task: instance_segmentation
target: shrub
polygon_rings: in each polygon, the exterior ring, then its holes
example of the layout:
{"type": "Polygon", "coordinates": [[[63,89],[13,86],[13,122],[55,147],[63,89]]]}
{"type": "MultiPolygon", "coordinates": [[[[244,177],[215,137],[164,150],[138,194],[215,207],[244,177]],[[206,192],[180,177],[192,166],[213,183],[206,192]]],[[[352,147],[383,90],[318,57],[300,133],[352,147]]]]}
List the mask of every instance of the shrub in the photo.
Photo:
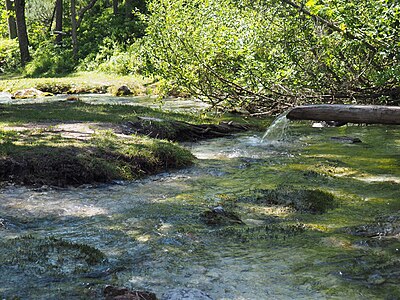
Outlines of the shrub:
{"type": "Polygon", "coordinates": [[[0,38],[0,73],[14,72],[15,71],[20,67],[20,61],[18,44],[17,40],[3,39],[0,38]]]}
{"type": "Polygon", "coordinates": [[[75,64],[73,60],[71,51],[58,46],[51,43],[45,43],[40,46],[35,52],[33,56],[33,60],[26,65],[25,70],[25,75],[29,77],[47,77],[65,74],[69,73],[74,70],[74,66],[75,64]]]}

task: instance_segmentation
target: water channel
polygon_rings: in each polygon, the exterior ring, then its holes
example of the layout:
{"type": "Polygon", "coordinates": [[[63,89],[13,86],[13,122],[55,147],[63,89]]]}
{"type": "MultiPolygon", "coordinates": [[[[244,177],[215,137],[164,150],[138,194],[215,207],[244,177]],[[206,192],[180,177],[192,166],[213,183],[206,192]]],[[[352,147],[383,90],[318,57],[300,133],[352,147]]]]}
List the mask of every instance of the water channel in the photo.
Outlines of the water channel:
{"type": "Polygon", "coordinates": [[[400,130],[395,126],[348,126],[337,128],[312,128],[308,122],[289,125],[289,134],[279,140],[262,139],[264,132],[250,132],[229,137],[185,144],[197,157],[196,164],[190,168],[157,175],[142,180],[64,189],[47,187],[31,188],[10,185],[0,190],[0,297],[8,299],[101,299],[102,291],[107,284],[127,287],[134,290],[148,290],[160,295],[170,289],[180,287],[199,288],[215,299],[247,300],[254,299],[398,299],[400,295],[400,245],[397,230],[400,223],[400,130]],[[333,196],[335,204],[324,212],[318,213],[299,211],[281,204],[270,205],[257,201],[264,192],[282,188],[291,190],[321,190],[333,196]],[[217,205],[235,212],[244,223],[219,226],[206,225],[200,216],[217,205]],[[378,223],[391,224],[393,234],[360,234],[353,228],[367,228],[378,223]],[[359,138],[363,143],[349,143],[347,139],[330,139],[338,136],[359,138]]]}

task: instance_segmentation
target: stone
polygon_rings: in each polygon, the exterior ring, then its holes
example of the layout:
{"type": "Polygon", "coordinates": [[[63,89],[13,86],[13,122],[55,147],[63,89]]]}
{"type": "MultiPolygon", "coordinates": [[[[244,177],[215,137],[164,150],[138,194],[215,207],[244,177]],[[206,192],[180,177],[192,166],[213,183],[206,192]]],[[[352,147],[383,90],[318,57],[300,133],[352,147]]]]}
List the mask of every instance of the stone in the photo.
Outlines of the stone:
{"type": "Polygon", "coordinates": [[[177,288],[168,291],[162,295],[161,300],[213,300],[209,295],[202,291],[198,289],[192,288],[177,288]]]}
{"type": "Polygon", "coordinates": [[[362,143],[362,141],[358,138],[351,137],[345,136],[340,136],[336,137],[331,137],[331,140],[341,143],[346,143],[351,144],[358,143],[362,143]]]}
{"type": "Polygon", "coordinates": [[[116,96],[123,96],[132,95],[133,93],[131,89],[126,85],[123,85],[119,87],[116,92],[116,96]]]}
{"type": "Polygon", "coordinates": [[[106,286],[103,292],[104,296],[105,296],[105,300],[158,300],[158,299],[154,293],[146,291],[132,291],[126,288],[122,288],[111,286],[106,286]]]}
{"type": "Polygon", "coordinates": [[[228,225],[240,224],[243,225],[244,223],[236,213],[227,211],[221,206],[216,206],[218,207],[211,208],[211,209],[200,214],[200,219],[208,225],[215,225],[219,226],[228,225]]]}
{"type": "Polygon", "coordinates": [[[11,98],[14,99],[24,99],[42,97],[46,96],[50,96],[54,95],[50,93],[46,93],[34,88],[27,88],[29,89],[19,90],[12,94],[11,98]]]}

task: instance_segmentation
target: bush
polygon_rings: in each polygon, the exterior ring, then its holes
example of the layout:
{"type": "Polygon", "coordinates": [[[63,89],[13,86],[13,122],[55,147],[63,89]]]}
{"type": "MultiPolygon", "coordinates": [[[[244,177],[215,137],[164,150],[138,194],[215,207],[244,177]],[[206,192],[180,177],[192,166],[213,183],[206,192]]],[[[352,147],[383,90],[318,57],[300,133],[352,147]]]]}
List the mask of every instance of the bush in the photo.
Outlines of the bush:
{"type": "Polygon", "coordinates": [[[146,71],[146,57],[143,52],[143,48],[139,40],[137,40],[132,44],[126,46],[109,38],[106,38],[96,54],[90,55],[80,64],[79,69],[83,71],[98,71],[106,73],[123,75],[142,74],[146,71]]]}
{"type": "Polygon", "coordinates": [[[72,58],[72,54],[70,49],[65,49],[59,46],[55,45],[51,43],[45,43],[40,46],[35,52],[33,56],[33,60],[26,65],[25,70],[25,75],[29,77],[48,77],[60,75],[67,74],[73,71],[75,64],[72,58]]]}
{"type": "Polygon", "coordinates": [[[19,52],[18,43],[16,39],[12,40],[8,39],[1,39],[0,37],[0,73],[15,72],[20,66],[20,59],[19,52]]]}

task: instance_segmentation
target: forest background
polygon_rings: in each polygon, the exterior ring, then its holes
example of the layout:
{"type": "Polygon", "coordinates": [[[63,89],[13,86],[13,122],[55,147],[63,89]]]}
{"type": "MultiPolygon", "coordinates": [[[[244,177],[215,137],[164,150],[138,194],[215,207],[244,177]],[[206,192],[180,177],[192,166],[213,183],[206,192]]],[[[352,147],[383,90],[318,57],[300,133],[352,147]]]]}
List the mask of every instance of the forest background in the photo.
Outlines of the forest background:
{"type": "Polygon", "coordinates": [[[400,5],[398,1],[388,0],[355,1],[333,0],[179,0],[175,1],[163,0],[1,0],[0,5],[0,77],[21,74],[26,77],[58,77],[78,71],[98,71],[106,73],[148,77],[158,81],[165,94],[179,90],[179,94],[198,97],[218,108],[242,108],[252,113],[273,113],[294,105],[308,103],[345,103],[398,105],[400,101],[400,5]]]}

